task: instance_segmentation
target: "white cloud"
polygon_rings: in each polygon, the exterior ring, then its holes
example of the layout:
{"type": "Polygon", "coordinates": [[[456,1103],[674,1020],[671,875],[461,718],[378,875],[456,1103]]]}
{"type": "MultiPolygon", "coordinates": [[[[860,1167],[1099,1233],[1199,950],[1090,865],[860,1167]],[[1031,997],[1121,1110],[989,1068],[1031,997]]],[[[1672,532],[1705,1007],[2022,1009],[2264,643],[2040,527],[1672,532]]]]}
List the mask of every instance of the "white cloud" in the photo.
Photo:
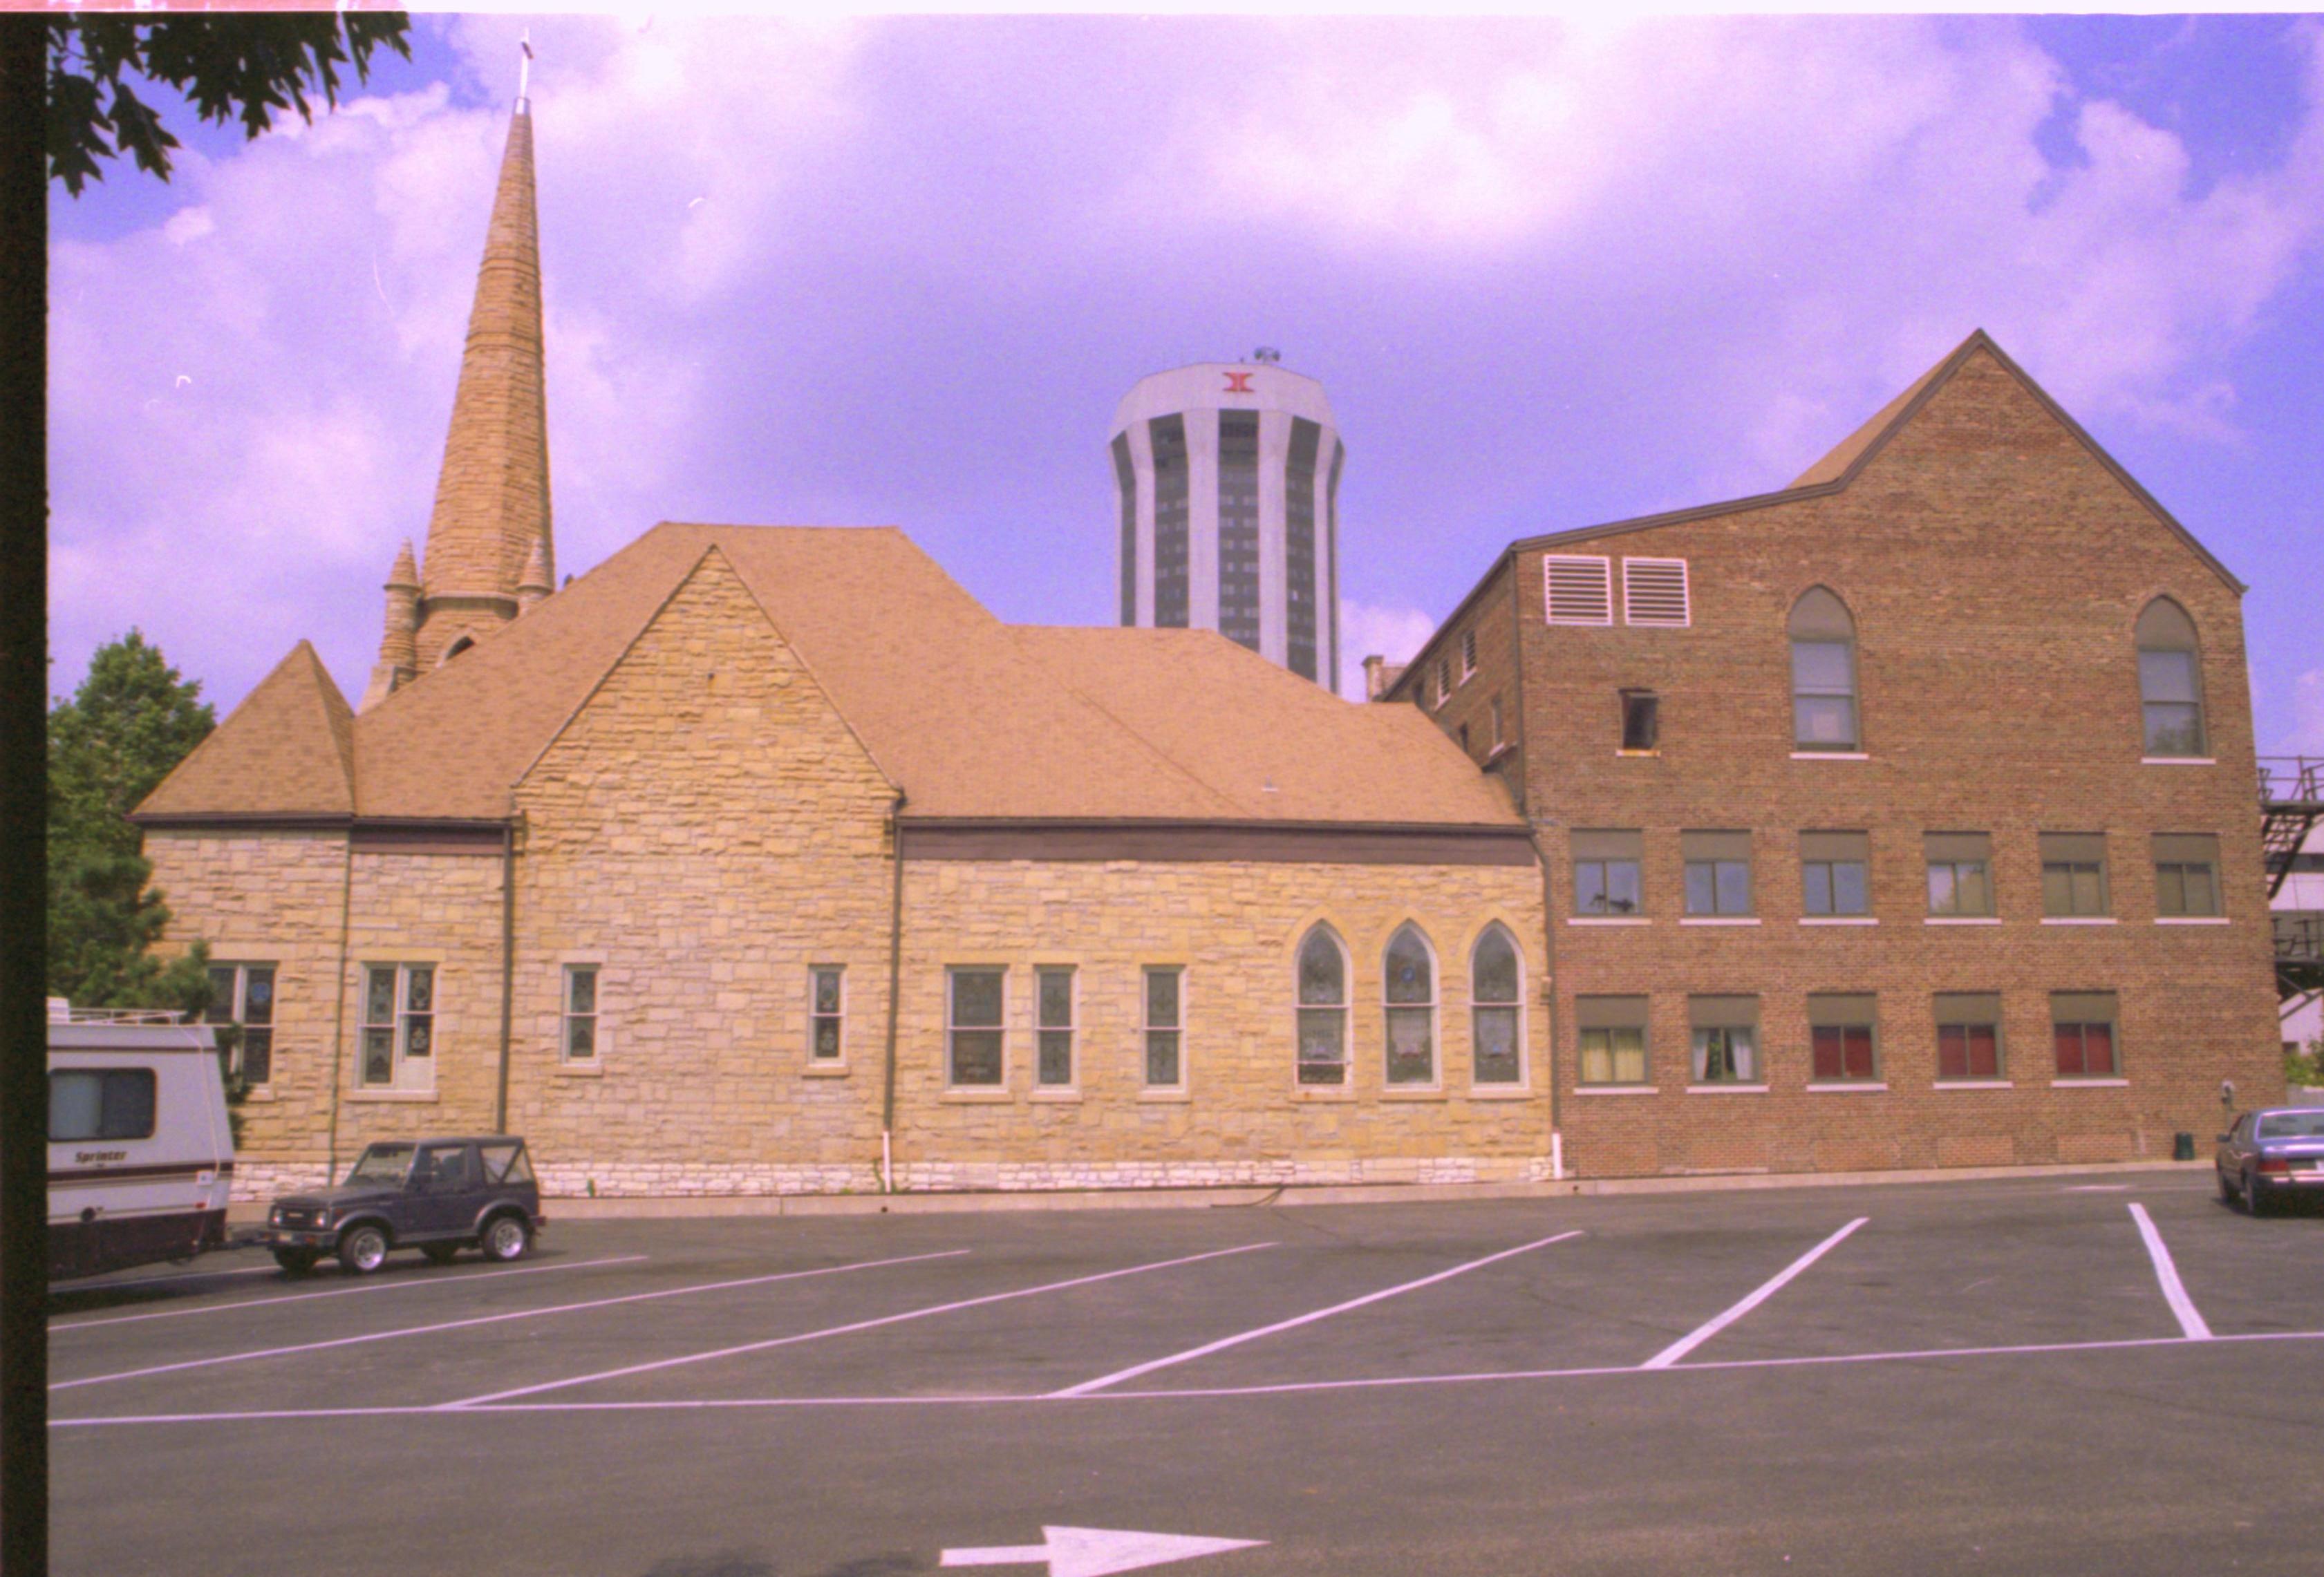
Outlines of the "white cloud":
{"type": "Polygon", "coordinates": [[[1344,599],[1341,603],[1341,655],[1339,695],[1357,701],[1365,697],[1364,657],[1377,655],[1398,665],[1408,662],[1436,630],[1436,621],[1423,611],[1410,607],[1370,605],[1344,599]]]}

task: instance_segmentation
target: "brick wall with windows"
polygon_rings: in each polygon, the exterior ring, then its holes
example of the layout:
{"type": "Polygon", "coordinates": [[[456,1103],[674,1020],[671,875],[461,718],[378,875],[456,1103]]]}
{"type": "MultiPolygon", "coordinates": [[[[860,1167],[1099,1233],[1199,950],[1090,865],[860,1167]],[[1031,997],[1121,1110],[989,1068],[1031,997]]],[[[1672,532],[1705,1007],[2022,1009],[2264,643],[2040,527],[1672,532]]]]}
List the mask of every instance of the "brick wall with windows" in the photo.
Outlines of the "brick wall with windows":
{"type": "Polygon", "coordinates": [[[1551,859],[1562,1119],[1568,1160],[1585,1175],[2057,1162],[2169,1156],[2173,1132],[2216,1130],[2222,1077],[2252,1093],[2280,1087],[2238,595],[1994,357],[1974,348],[1842,489],[1517,552],[1480,586],[1480,606],[1516,587],[1523,609],[1526,803],[1551,859]],[[1543,552],[1609,557],[1652,556],[1688,562],[1692,620],[1684,628],[1547,622],[1543,552]],[[2197,632],[2206,758],[2151,762],[2138,654],[2141,613],[2160,595],[2182,607],[2197,632]],[[1577,1003],[1635,996],[1648,1001],[1646,1075],[1659,1099],[1609,1099],[1578,1087],[1577,1003]],[[1752,995],[1766,1092],[1689,1093],[1691,997],[1752,995]],[[1685,927],[1687,835],[1707,827],[1749,832],[1753,923],[1685,927]],[[1606,829],[1635,829],[1643,854],[1643,917],[1574,924],[1576,847],[1607,843],[1606,829]],[[1843,994],[1875,998],[1874,1074],[1814,1091],[1813,999],[1843,994]],[[2117,1003],[2115,1075],[2059,1077],[2052,997],[2106,992],[2117,1003]],[[1932,839],[1988,844],[1993,915],[1932,919],[1932,839]],[[1991,999],[1995,1034],[1971,1037],[1956,1012],[1954,1061],[1980,1070],[1997,1047],[1997,1074],[1941,1081],[1938,994],[1991,999]],[[2215,837],[2222,916],[2190,925],[2178,854],[2215,837]],[[1623,692],[1656,694],[1659,737],[1653,757],[1620,753],[1623,692]],[[1868,890],[1861,915],[1831,901],[1833,851],[1862,843],[1868,890]],[[1803,749],[1799,689],[1805,683],[1827,735],[1803,749]],[[1839,599],[1795,621],[1802,596],[1820,586],[1839,599]],[[1817,652],[1803,681],[1794,638],[1844,650],[1817,652]],[[2088,865],[2102,846],[2104,876],[2052,870],[2088,865]]]}

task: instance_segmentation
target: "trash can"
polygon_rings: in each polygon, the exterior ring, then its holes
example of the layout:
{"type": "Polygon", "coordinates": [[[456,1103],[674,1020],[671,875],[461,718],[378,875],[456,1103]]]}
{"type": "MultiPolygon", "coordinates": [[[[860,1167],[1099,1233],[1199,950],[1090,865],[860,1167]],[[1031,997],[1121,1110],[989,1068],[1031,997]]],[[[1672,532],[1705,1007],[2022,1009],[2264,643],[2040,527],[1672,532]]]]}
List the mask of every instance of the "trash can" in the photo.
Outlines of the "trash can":
{"type": "Polygon", "coordinates": [[[2181,1131],[2174,1134],[2173,1141],[2172,1160],[2183,1162],[2195,1160],[2196,1157],[2193,1133],[2181,1131]]]}

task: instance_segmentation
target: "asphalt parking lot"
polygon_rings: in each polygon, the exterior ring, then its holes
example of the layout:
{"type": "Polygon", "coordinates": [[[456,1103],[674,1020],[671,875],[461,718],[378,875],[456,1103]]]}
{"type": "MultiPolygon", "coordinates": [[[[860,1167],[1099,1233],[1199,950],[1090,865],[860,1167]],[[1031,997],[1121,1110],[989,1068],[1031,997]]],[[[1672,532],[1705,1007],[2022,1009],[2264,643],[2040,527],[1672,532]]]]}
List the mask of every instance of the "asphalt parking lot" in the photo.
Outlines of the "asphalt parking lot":
{"type": "Polygon", "coordinates": [[[2218,1204],[2204,1175],[2144,1173],[1968,1183],[1445,1204],[553,1223],[534,1257],[513,1268],[397,1258],[375,1277],[285,1279],[248,1252],[57,1294],[51,1335],[54,1570],[68,1573],[512,1572],[615,1577],[868,1577],[966,1566],[1072,1577],[1148,1569],[1200,1577],[1388,1573],[2317,1572],[2324,1546],[2324,1213],[2254,1221],[2218,1204]],[[1164,1565],[1142,1564],[1132,1533],[1226,1542],[1164,1565]]]}

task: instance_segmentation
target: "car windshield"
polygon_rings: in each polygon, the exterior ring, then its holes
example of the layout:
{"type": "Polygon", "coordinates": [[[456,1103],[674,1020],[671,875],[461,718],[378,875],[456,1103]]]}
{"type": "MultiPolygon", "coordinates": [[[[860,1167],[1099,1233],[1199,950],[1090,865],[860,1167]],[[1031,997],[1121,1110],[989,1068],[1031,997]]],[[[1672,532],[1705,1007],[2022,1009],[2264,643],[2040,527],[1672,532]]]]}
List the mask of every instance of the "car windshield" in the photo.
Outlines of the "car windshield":
{"type": "Polygon", "coordinates": [[[2324,1108],[2264,1114],[2259,1120],[2255,1136],[2262,1139],[2324,1139],[2324,1108]]]}
{"type": "Polygon", "coordinates": [[[368,1148],[348,1174],[346,1180],[349,1185],[364,1183],[399,1184],[403,1182],[411,1166],[415,1147],[410,1143],[374,1144],[368,1148]]]}

